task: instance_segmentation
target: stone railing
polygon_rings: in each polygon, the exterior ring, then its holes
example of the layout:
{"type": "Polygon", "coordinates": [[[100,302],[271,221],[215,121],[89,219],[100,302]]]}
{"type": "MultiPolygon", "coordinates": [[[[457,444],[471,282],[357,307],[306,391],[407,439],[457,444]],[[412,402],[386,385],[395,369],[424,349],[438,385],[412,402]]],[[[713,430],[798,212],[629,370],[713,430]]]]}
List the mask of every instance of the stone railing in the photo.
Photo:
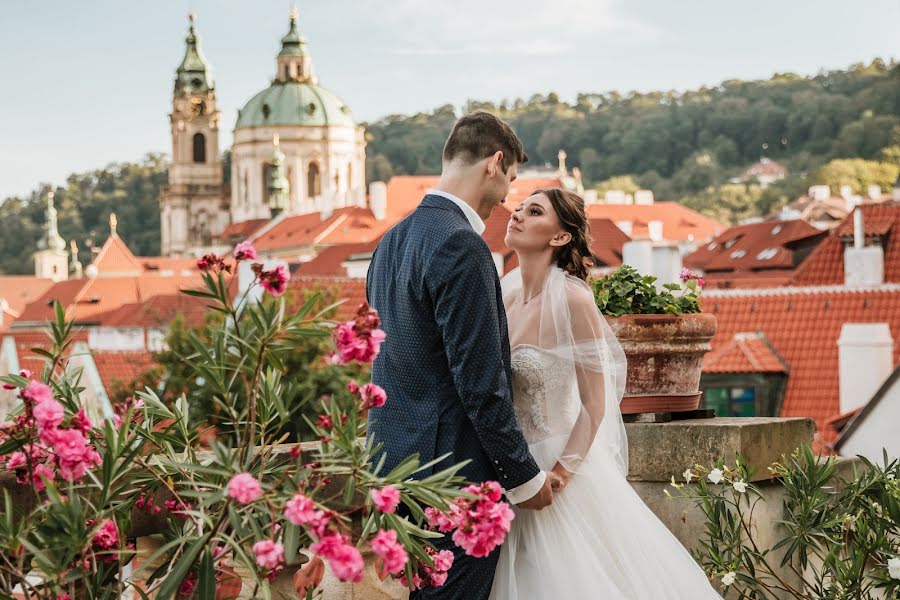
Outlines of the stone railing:
{"type": "MultiPolygon", "coordinates": [[[[766,501],[754,514],[753,527],[760,543],[767,546],[776,541],[778,521],[783,518],[783,493],[780,486],[771,481],[767,467],[803,444],[811,442],[814,430],[813,420],[801,418],[713,418],[654,423],[626,423],[629,445],[629,482],[646,504],[686,547],[695,548],[704,530],[704,516],[687,501],[667,498],[664,493],[673,475],[678,479],[685,470],[697,463],[707,465],[721,458],[730,463],[740,452],[755,471],[752,481],[760,488],[766,501]]],[[[339,582],[328,572],[324,581],[322,600],[381,600],[407,598],[406,590],[390,580],[382,582],[376,577],[372,563],[368,562],[363,583],[354,585],[339,582]]],[[[151,572],[153,565],[142,564],[159,544],[152,534],[161,530],[161,519],[136,511],[134,515],[132,536],[136,537],[139,554],[133,576],[140,579],[151,572]]],[[[0,485],[13,493],[16,504],[26,510],[35,501],[31,489],[16,484],[9,472],[0,475],[0,485]]],[[[291,593],[290,574],[286,573],[275,583],[281,592],[291,593]]],[[[246,585],[241,597],[250,597],[252,586],[246,585]]]]}

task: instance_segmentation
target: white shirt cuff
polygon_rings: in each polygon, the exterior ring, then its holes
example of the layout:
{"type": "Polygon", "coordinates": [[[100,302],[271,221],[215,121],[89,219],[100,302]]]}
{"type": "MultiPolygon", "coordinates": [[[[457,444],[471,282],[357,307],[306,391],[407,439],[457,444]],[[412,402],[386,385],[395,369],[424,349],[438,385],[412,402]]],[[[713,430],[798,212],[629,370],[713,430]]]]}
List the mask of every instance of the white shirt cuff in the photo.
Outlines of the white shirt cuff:
{"type": "Polygon", "coordinates": [[[514,505],[527,501],[536,495],[544,485],[546,478],[546,472],[540,471],[534,478],[523,484],[512,489],[506,491],[507,499],[514,505]]]}

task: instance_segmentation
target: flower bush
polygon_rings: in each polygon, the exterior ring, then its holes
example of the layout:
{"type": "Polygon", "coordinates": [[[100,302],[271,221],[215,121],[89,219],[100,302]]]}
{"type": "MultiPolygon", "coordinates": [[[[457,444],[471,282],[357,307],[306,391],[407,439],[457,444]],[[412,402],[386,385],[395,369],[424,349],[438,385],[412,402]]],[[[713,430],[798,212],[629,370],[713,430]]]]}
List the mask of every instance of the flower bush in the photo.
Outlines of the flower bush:
{"type": "Polygon", "coordinates": [[[628,314],[681,314],[701,312],[699,299],[704,281],[702,277],[686,269],[681,270],[680,278],[683,284],[664,284],[660,290],[655,285],[656,278],[652,276],[641,276],[632,266],[624,265],[612,273],[592,281],[592,286],[597,306],[604,315],[617,317],[628,314]]]}
{"type": "Polygon", "coordinates": [[[886,454],[882,466],[861,458],[863,467],[847,478],[838,475],[836,458],[816,456],[808,446],[799,449],[790,457],[769,467],[770,473],[784,491],[784,520],[780,522],[780,539],[765,547],[758,538],[754,512],[765,499],[759,488],[750,482],[753,474],[742,457],[737,456],[734,468],[720,462],[710,467],[695,465],[683,474],[684,484],[673,479],[666,495],[691,500],[705,515],[705,533],[695,557],[711,577],[718,579],[727,597],[750,598],[846,599],[897,598],[900,590],[900,460],[889,461],[886,454]]]}
{"type": "MultiPolygon", "coordinates": [[[[311,297],[297,311],[287,312],[282,294],[288,279],[287,270],[253,266],[257,284],[270,292],[259,304],[230,296],[225,277],[236,269],[232,262],[212,254],[200,259],[205,289],[185,292],[203,299],[223,317],[205,340],[195,339],[183,360],[200,376],[225,433],[200,440],[203,431],[194,426],[186,394],[166,402],[148,388],[116,407],[116,418],[91,424],[81,401],[80,372],[65,368],[72,327],[57,304],[49,349],[39,351],[48,363],[39,378],[27,372],[0,378],[8,389],[17,389],[21,402],[11,421],[0,427],[0,464],[35,495],[30,506],[19,505],[4,491],[0,533],[0,598],[24,590],[31,598],[117,598],[133,586],[162,600],[176,597],[231,597],[248,585],[253,596],[270,596],[271,581],[286,569],[292,569],[298,592],[311,599],[327,564],[338,579],[360,582],[367,552],[376,558],[376,572],[413,588],[443,585],[454,556],[431,546],[432,540],[448,534],[471,555],[483,556],[503,541],[513,514],[494,482],[470,486],[457,474],[461,464],[416,480],[412,476],[445,458],[423,466],[414,455],[386,474],[372,459],[379,448],[363,439],[366,410],[391,401],[379,386],[356,379],[320,400],[316,419],[298,413],[296,382],[284,373],[294,347],[307,338],[333,338],[333,353],[326,363],[352,366],[373,361],[385,336],[376,313],[364,304],[352,320],[334,327],[312,311],[321,298],[311,297]],[[131,533],[133,516],[143,513],[156,517],[162,544],[143,564],[161,564],[140,583],[121,576],[136,553],[131,533]],[[284,444],[286,423],[304,417],[319,444],[284,444]],[[234,572],[239,568],[250,575],[241,582],[234,572]]],[[[246,243],[235,249],[235,260],[253,260],[256,251],[246,243]]]]}

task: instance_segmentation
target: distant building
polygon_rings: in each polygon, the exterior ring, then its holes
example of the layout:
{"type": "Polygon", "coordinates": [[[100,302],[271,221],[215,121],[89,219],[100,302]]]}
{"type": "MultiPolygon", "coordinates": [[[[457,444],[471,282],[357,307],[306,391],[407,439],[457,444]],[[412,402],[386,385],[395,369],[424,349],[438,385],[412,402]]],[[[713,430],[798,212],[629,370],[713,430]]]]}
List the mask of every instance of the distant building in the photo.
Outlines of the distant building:
{"type": "Polygon", "coordinates": [[[883,203],[893,199],[892,195],[883,193],[880,187],[876,185],[869,187],[865,196],[854,194],[849,186],[843,186],[839,196],[834,196],[829,186],[825,185],[814,185],[809,188],[807,195],[800,197],[786,205],[781,209],[769,215],[766,220],[801,220],[806,222],[820,230],[827,231],[837,227],[848,214],[857,206],[883,203]]]}
{"type": "Polygon", "coordinates": [[[705,356],[701,383],[706,403],[720,415],[767,416],[803,416],[815,419],[817,426],[817,449],[829,451],[841,428],[866,405],[900,362],[900,227],[900,203],[857,206],[825,239],[821,240],[794,271],[789,282],[749,289],[708,289],[702,296],[703,311],[716,315],[718,325],[712,351],[705,356]]]}
{"type": "Polygon", "coordinates": [[[781,164],[763,156],[760,161],[750,166],[738,177],[732,180],[733,183],[745,183],[758,182],[763,189],[771,184],[786,177],[788,173],[787,169],[781,164]]]}
{"type": "Polygon", "coordinates": [[[354,122],[350,109],[336,95],[319,84],[307,44],[297,29],[297,14],[292,11],[288,33],[281,40],[281,49],[276,59],[276,73],[271,85],[251,98],[238,113],[231,156],[230,188],[223,184],[223,170],[217,136],[222,123],[210,66],[202,54],[192,16],[183,60],[176,72],[171,119],[172,157],[168,184],[160,198],[162,255],[169,256],[199,256],[211,250],[222,251],[228,247],[218,243],[229,234],[229,226],[250,221],[267,221],[279,214],[331,213],[343,207],[366,207],[364,130],[354,122]]]}

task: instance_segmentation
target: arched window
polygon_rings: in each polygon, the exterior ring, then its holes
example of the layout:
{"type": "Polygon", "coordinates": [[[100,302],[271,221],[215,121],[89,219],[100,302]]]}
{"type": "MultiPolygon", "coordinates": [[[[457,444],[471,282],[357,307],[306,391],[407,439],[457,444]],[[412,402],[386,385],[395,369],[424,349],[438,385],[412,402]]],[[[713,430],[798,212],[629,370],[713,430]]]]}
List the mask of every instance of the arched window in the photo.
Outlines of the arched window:
{"type": "Polygon", "coordinates": [[[196,133],[193,137],[193,163],[206,163],[206,155],[205,136],[201,133],[196,133]]]}
{"type": "Polygon", "coordinates": [[[307,196],[311,198],[319,196],[321,193],[321,179],[319,165],[315,162],[311,162],[308,168],[307,181],[307,196]]]}

